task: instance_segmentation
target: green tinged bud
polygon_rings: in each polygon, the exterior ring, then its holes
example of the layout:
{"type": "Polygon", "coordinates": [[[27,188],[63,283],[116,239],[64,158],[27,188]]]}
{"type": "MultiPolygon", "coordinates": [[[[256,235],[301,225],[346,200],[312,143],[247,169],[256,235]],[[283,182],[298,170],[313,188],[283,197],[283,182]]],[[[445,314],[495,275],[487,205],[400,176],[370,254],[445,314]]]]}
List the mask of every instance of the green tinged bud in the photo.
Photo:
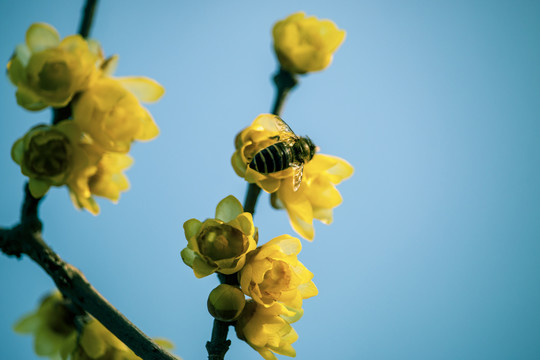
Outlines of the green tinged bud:
{"type": "Polygon", "coordinates": [[[217,320],[226,321],[233,321],[240,316],[244,308],[246,302],[243,292],[237,287],[225,284],[221,284],[215,288],[209,295],[207,303],[209,313],[217,320]]]}

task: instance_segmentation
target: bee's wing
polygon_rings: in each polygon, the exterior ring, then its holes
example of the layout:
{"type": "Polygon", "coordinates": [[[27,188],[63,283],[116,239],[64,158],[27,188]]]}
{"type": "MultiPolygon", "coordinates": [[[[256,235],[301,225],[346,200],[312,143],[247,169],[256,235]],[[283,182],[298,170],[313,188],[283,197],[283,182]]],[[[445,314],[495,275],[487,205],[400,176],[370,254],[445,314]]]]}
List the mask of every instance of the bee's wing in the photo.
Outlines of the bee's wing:
{"type": "Polygon", "coordinates": [[[303,170],[304,166],[303,163],[297,164],[292,162],[291,167],[292,167],[294,172],[293,177],[293,187],[294,191],[297,191],[300,187],[303,175],[303,170]]]}
{"type": "Polygon", "coordinates": [[[286,123],[280,118],[276,116],[275,119],[275,123],[276,127],[279,132],[280,141],[285,141],[289,145],[293,146],[292,145],[297,138],[298,140],[298,137],[286,123]]]}

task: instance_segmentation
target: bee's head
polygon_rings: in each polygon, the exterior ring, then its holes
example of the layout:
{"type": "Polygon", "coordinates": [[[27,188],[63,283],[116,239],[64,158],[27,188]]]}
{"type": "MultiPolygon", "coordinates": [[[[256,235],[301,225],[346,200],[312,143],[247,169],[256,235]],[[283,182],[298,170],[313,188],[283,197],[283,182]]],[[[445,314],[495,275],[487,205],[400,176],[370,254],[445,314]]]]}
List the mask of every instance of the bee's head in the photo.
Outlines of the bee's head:
{"type": "Polygon", "coordinates": [[[307,158],[306,161],[310,161],[318,150],[318,147],[314,144],[310,138],[306,136],[304,139],[305,140],[305,144],[306,150],[305,154],[307,158]]]}

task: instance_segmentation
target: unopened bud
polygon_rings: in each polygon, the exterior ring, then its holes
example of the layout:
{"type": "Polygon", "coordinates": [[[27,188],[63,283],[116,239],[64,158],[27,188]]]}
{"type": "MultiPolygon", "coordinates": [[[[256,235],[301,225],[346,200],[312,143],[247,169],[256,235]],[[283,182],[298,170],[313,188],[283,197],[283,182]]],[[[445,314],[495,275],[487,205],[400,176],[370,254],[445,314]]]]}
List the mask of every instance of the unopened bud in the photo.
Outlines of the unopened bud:
{"type": "Polygon", "coordinates": [[[225,284],[221,284],[215,288],[209,295],[207,303],[209,313],[217,320],[226,321],[232,321],[239,317],[245,305],[245,298],[243,292],[237,287],[225,284]]]}

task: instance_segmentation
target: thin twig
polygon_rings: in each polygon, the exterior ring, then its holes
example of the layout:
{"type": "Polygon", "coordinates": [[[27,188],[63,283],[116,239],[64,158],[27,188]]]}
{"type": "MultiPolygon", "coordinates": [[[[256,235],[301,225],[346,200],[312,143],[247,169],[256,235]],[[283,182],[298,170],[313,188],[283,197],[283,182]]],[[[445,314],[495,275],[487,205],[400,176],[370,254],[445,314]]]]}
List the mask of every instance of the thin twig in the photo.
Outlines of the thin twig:
{"type": "Polygon", "coordinates": [[[78,33],[84,38],[88,38],[92,25],[96,7],[98,0],[87,0],[83,12],[82,20],[80,24],[79,31],[78,33]]]}
{"type": "MultiPolygon", "coordinates": [[[[235,323],[225,322],[214,320],[211,341],[207,342],[206,347],[209,355],[208,360],[223,360],[230,344],[230,340],[227,340],[228,330],[229,325],[233,325],[235,323]]],[[[290,91],[297,85],[298,81],[296,75],[280,68],[273,79],[276,86],[276,96],[272,109],[272,113],[279,116],[280,115],[285,101],[290,91]]],[[[250,183],[248,186],[244,204],[244,211],[248,212],[254,215],[256,205],[261,189],[257,184],[250,183]]],[[[236,274],[229,275],[217,274],[221,283],[234,284],[239,285],[236,274]]]]}

